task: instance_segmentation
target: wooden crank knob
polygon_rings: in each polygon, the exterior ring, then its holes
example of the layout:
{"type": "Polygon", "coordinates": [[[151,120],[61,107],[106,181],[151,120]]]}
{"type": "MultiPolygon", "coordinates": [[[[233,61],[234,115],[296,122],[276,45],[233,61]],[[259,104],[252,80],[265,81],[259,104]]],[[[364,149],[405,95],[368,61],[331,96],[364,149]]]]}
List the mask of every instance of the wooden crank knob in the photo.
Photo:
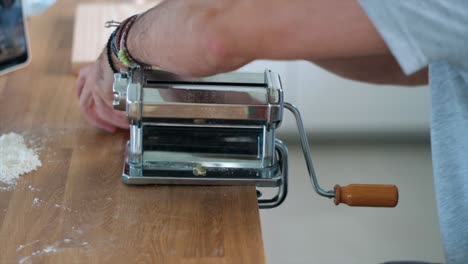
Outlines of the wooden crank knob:
{"type": "Polygon", "coordinates": [[[366,184],[351,184],[346,186],[335,185],[335,197],[334,201],[336,205],[344,203],[350,206],[377,207],[395,207],[398,202],[398,188],[394,185],[366,184]]]}

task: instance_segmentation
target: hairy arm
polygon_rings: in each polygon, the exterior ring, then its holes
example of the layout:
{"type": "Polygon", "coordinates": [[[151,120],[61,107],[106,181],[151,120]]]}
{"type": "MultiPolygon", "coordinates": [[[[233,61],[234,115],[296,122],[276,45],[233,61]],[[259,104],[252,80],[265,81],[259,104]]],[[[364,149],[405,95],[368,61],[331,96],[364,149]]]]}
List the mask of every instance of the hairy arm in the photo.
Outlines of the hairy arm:
{"type": "Polygon", "coordinates": [[[129,48],[137,59],[149,64],[161,66],[170,71],[195,76],[208,75],[233,70],[255,59],[307,59],[331,72],[350,79],[381,84],[393,84],[418,85],[427,83],[427,68],[411,76],[405,75],[364,12],[356,1],[326,0],[296,0],[292,1],[272,0],[239,0],[235,1],[219,0],[199,0],[193,1],[174,0],[165,2],[149,11],[137,21],[129,36],[129,48]]]}
{"type": "Polygon", "coordinates": [[[129,34],[128,47],[133,56],[145,63],[157,65],[174,72],[197,76],[214,74],[235,69],[255,59],[282,59],[286,60],[303,59],[320,62],[327,59],[365,57],[390,55],[389,50],[361,8],[357,1],[327,0],[294,0],[290,1],[278,0],[239,0],[235,1],[225,0],[196,0],[192,1],[173,0],[164,2],[145,13],[135,24],[129,34]]]}

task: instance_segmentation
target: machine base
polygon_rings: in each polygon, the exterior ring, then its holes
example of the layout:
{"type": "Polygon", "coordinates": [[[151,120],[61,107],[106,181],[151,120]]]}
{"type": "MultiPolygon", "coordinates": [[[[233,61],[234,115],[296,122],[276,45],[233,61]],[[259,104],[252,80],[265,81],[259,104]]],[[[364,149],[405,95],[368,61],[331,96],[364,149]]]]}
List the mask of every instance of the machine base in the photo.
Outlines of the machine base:
{"type": "Polygon", "coordinates": [[[126,157],[123,169],[122,177],[122,181],[129,185],[147,185],[151,184],[164,185],[253,185],[259,187],[277,187],[278,191],[277,195],[271,199],[258,199],[260,208],[272,208],[280,205],[286,197],[287,193],[287,148],[280,140],[276,140],[275,144],[277,157],[277,161],[274,167],[259,170],[248,168],[204,168],[204,175],[195,176],[191,170],[160,170],[148,169],[140,165],[135,165],[128,162],[128,157],[126,157]],[[216,175],[216,177],[209,176],[216,175]]]}

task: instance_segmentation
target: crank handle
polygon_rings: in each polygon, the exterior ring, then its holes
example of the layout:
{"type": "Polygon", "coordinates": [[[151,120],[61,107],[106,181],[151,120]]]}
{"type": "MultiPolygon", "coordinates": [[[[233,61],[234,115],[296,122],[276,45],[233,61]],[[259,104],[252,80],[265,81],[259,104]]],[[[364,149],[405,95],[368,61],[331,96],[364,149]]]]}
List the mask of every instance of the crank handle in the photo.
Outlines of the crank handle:
{"type": "Polygon", "coordinates": [[[394,185],[366,184],[351,184],[346,186],[335,185],[335,194],[334,201],[336,205],[343,203],[352,206],[375,207],[395,207],[398,203],[398,188],[394,185]]]}
{"type": "Polygon", "coordinates": [[[316,192],[323,197],[334,198],[336,205],[343,203],[353,206],[382,207],[395,207],[398,202],[398,188],[394,185],[384,185],[362,184],[353,184],[342,187],[338,185],[335,186],[334,190],[326,191],[320,187],[316,175],[313,164],[306,132],[299,109],[290,103],[284,102],[284,108],[289,110],[294,115],[298,129],[302,149],[309,174],[310,180],[316,192]]]}

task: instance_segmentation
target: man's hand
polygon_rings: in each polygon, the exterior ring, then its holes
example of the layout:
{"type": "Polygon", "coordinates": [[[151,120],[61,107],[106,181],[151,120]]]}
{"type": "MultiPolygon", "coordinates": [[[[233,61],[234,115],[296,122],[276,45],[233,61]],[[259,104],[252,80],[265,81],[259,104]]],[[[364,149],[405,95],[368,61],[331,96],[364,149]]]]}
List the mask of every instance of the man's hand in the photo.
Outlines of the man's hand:
{"type": "Polygon", "coordinates": [[[80,108],[88,122],[97,127],[109,132],[114,132],[118,128],[123,128],[128,129],[129,125],[128,121],[124,112],[120,111],[114,110],[112,105],[113,99],[112,85],[113,83],[113,75],[106,59],[105,53],[103,53],[96,62],[81,69],[76,83],[77,93],[79,100],[79,104],[80,108]]]}

